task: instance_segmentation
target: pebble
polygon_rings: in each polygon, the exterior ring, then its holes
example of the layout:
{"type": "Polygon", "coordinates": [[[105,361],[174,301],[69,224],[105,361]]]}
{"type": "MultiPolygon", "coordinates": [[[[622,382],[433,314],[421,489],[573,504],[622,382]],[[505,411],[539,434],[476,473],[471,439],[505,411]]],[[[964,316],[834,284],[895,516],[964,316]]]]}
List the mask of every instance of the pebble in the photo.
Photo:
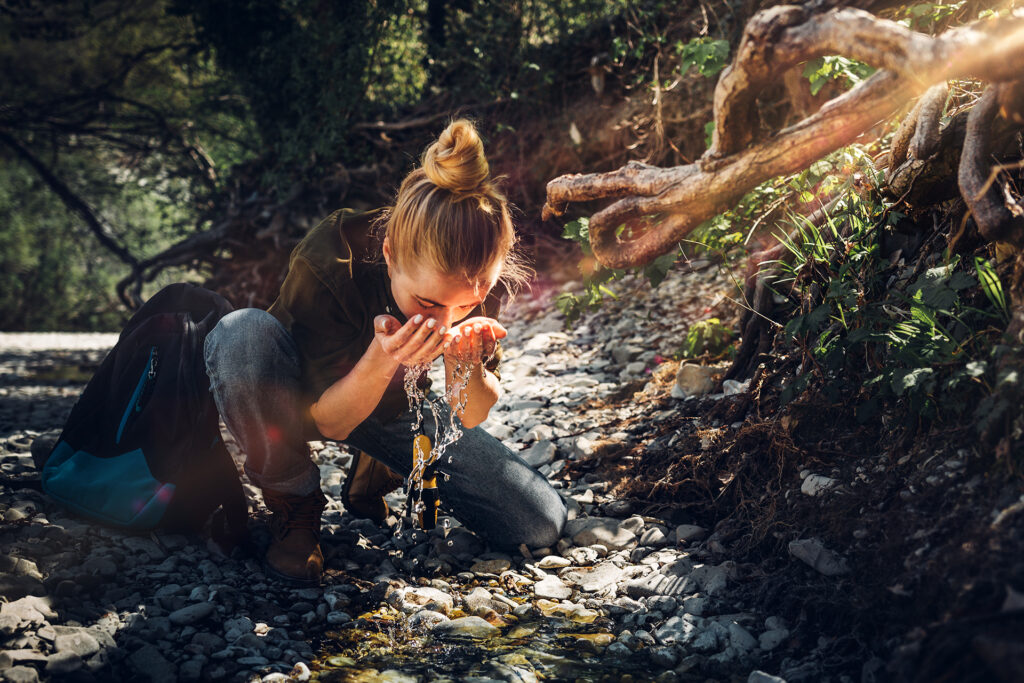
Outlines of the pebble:
{"type": "Polygon", "coordinates": [[[848,573],[850,570],[844,558],[825,548],[823,544],[818,538],[792,540],[788,545],[789,553],[822,574],[828,576],[836,576],[848,573]]]}
{"type": "Polygon", "coordinates": [[[184,607],[173,612],[169,616],[171,623],[180,626],[194,624],[207,618],[213,614],[215,610],[214,604],[210,602],[201,602],[184,607]]]}
{"type": "Polygon", "coordinates": [[[485,639],[498,635],[501,630],[479,617],[475,616],[467,616],[442,622],[431,628],[431,634],[440,638],[460,638],[485,639]]]}
{"type": "MultiPolygon", "coordinates": [[[[749,619],[713,621],[728,606],[729,567],[709,563],[700,544],[708,532],[695,525],[668,526],[658,517],[629,516],[644,509],[633,501],[613,498],[614,481],[605,481],[597,469],[579,474],[599,452],[603,457],[639,458],[652,437],[623,423],[658,426],[677,413],[670,401],[650,409],[610,400],[606,406],[590,401],[609,397],[624,386],[619,379],[657,377],[655,354],[670,355],[685,331],[685,320],[653,337],[643,332],[649,321],[664,321],[678,315],[668,298],[682,293],[671,289],[674,272],[645,306],[668,306],[661,315],[626,316],[565,332],[561,316],[544,312],[535,322],[538,332],[520,330],[509,335],[524,342],[508,345],[503,363],[505,395],[483,426],[561,487],[572,517],[561,539],[550,547],[511,556],[489,552],[482,540],[455,521],[426,534],[406,527],[398,534],[340,510],[337,500],[352,454],[333,442],[311,443],[323,485],[332,499],[324,514],[324,550],[331,573],[323,587],[293,589],[268,580],[258,559],[215,552],[194,537],[165,533],[127,534],[95,526],[50,505],[46,498],[27,491],[5,499],[0,486],[0,512],[29,519],[59,555],[32,554],[43,543],[22,545],[0,556],[0,587],[8,602],[0,606],[0,632],[11,639],[0,660],[9,681],[19,669],[36,680],[45,667],[79,667],[72,675],[94,675],[97,680],[310,680],[313,643],[326,642],[325,633],[361,627],[365,619],[382,619],[386,629],[407,628],[420,636],[408,641],[432,643],[432,638],[483,640],[500,636],[503,628],[526,644],[520,650],[489,655],[487,665],[468,676],[463,668],[446,673],[452,680],[538,680],[543,660],[544,678],[559,679],[575,660],[534,650],[534,643],[544,644],[544,619],[557,620],[559,637],[572,638],[579,656],[602,657],[612,676],[635,669],[642,679],[674,681],[710,655],[737,658],[775,638],[790,638],[782,623],[755,639],[746,629],[749,619]],[[699,637],[706,650],[696,665],[690,648],[699,637]],[[61,594],[61,614],[48,599],[33,594],[61,594]]],[[[411,671],[396,662],[375,669],[374,680],[413,681],[411,671]]],[[[0,439],[0,464],[19,467],[33,439],[26,437],[15,453],[0,439]]],[[[353,650],[324,653],[337,666],[357,666],[353,650]]],[[[60,399],[60,412],[69,410],[79,389],[70,387],[60,399]]],[[[262,511],[259,489],[244,483],[254,509],[262,511]]],[[[236,445],[228,433],[225,442],[240,464],[236,445]]],[[[393,509],[401,506],[401,493],[388,497],[393,509]]],[[[254,534],[263,533],[262,520],[251,523],[254,534]]],[[[702,368],[697,374],[713,375],[719,368],[702,368]]],[[[51,415],[45,428],[60,427],[51,415]]]]}
{"type": "Polygon", "coordinates": [[[589,546],[600,544],[610,549],[615,550],[625,548],[636,541],[636,534],[624,526],[624,521],[612,518],[585,517],[567,522],[566,532],[577,546],[589,546]]]}
{"type": "Polygon", "coordinates": [[[572,589],[568,586],[556,576],[549,576],[537,582],[534,586],[534,593],[536,597],[541,598],[560,600],[569,598],[572,594],[572,589]]]}

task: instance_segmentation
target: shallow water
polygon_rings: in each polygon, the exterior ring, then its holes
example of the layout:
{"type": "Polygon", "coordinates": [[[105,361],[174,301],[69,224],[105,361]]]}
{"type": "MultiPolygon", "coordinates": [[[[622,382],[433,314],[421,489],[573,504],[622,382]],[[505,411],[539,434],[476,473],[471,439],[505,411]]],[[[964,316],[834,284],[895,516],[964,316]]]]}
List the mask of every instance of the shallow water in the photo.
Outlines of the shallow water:
{"type": "MultiPolygon", "coordinates": [[[[390,680],[395,681],[429,681],[441,678],[485,677],[491,679],[514,681],[558,680],[571,681],[633,681],[650,680],[652,674],[638,669],[635,661],[616,663],[600,655],[615,638],[608,630],[611,621],[600,617],[589,623],[581,623],[555,611],[548,616],[541,614],[519,621],[509,614],[501,618],[512,623],[500,626],[501,634],[482,640],[471,639],[437,638],[428,634],[415,634],[408,629],[404,615],[391,610],[363,615],[349,627],[328,633],[322,643],[322,656],[315,661],[318,680],[336,683],[390,680]]],[[[453,618],[461,615],[456,609],[453,618]]]]}

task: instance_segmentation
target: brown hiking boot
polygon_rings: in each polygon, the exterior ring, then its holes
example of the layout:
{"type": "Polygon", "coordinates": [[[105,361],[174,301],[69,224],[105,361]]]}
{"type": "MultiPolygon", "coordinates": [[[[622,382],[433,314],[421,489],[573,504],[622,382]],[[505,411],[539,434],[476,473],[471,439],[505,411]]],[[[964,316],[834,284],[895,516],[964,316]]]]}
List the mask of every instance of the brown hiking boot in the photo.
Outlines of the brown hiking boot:
{"type": "Polygon", "coordinates": [[[321,516],[327,500],[319,488],[311,494],[304,496],[277,493],[263,488],[264,501],[273,514],[270,524],[272,539],[266,554],[266,567],[268,574],[284,582],[300,585],[316,585],[320,583],[324,564],[324,559],[319,545],[321,516]]]}
{"type": "Polygon", "coordinates": [[[361,450],[355,455],[342,490],[341,498],[344,508],[358,518],[370,519],[380,525],[387,517],[389,512],[384,496],[400,487],[405,479],[361,450]]]}

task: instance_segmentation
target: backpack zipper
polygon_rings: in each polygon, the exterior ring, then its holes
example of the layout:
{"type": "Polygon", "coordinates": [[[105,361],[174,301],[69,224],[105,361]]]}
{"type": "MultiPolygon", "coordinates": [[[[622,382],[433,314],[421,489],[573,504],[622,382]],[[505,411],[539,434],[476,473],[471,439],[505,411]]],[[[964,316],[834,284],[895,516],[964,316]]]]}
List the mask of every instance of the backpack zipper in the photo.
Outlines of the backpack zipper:
{"type": "Polygon", "coordinates": [[[137,384],[121,420],[115,441],[118,445],[121,440],[129,419],[133,412],[141,412],[141,399],[144,391],[147,386],[152,384],[152,380],[156,377],[158,359],[157,346],[151,346],[149,356],[146,367],[137,384]]]}

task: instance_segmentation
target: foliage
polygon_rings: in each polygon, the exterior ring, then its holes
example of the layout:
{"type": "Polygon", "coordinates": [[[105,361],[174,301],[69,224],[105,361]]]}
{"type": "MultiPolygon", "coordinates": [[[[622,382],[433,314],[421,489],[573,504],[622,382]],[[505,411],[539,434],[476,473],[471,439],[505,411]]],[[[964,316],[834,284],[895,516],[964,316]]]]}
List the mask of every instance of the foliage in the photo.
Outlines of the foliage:
{"type": "Polygon", "coordinates": [[[874,68],[862,62],[839,56],[825,56],[808,61],[803,71],[803,76],[809,80],[811,95],[817,95],[826,84],[831,81],[836,81],[845,89],[851,88],[875,72],[874,68]]]}
{"type": "Polygon", "coordinates": [[[859,420],[874,418],[887,402],[894,401],[908,408],[911,414],[929,419],[962,414],[991,392],[996,380],[994,366],[985,360],[1001,330],[994,323],[1003,323],[1005,296],[997,276],[982,259],[970,264],[955,256],[944,262],[919,265],[893,261],[881,252],[881,239],[904,217],[872,192],[856,192],[852,186],[842,187],[842,198],[820,227],[795,214],[791,219],[792,233],[779,236],[792,258],[776,266],[782,274],[775,282],[776,291],[787,298],[792,310],[784,327],[788,340],[805,356],[804,371],[783,391],[783,401],[790,401],[816,380],[824,393],[834,401],[851,386],[864,382],[855,409],[859,420]]]}
{"type": "Polygon", "coordinates": [[[680,358],[687,359],[697,358],[706,354],[715,359],[733,351],[731,345],[733,333],[730,328],[722,324],[719,319],[714,317],[694,323],[688,330],[686,337],[678,352],[680,358]]]}
{"type": "Polygon", "coordinates": [[[592,254],[589,235],[589,219],[584,217],[570,222],[564,227],[562,237],[576,242],[580,245],[584,258],[580,265],[580,270],[583,277],[583,293],[563,292],[556,300],[556,306],[566,317],[566,324],[570,325],[576,321],[582,313],[600,307],[606,297],[617,299],[617,295],[607,284],[613,281],[620,280],[628,274],[642,274],[654,288],[660,285],[681,254],[681,249],[673,250],[657,258],[643,268],[627,269],[609,269],[596,264],[592,254]]]}
{"type": "Polygon", "coordinates": [[[695,66],[701,75],[709,78],[715,76],[727,65],[730,48],[728,41],[720,39],[714,39],[708,36],[703,36],[692,39],[685,44],[681,42],[677,43],[677,50],[679,54],[681,63],[680,68],[681,72],[685,72],[695,66]]]}

